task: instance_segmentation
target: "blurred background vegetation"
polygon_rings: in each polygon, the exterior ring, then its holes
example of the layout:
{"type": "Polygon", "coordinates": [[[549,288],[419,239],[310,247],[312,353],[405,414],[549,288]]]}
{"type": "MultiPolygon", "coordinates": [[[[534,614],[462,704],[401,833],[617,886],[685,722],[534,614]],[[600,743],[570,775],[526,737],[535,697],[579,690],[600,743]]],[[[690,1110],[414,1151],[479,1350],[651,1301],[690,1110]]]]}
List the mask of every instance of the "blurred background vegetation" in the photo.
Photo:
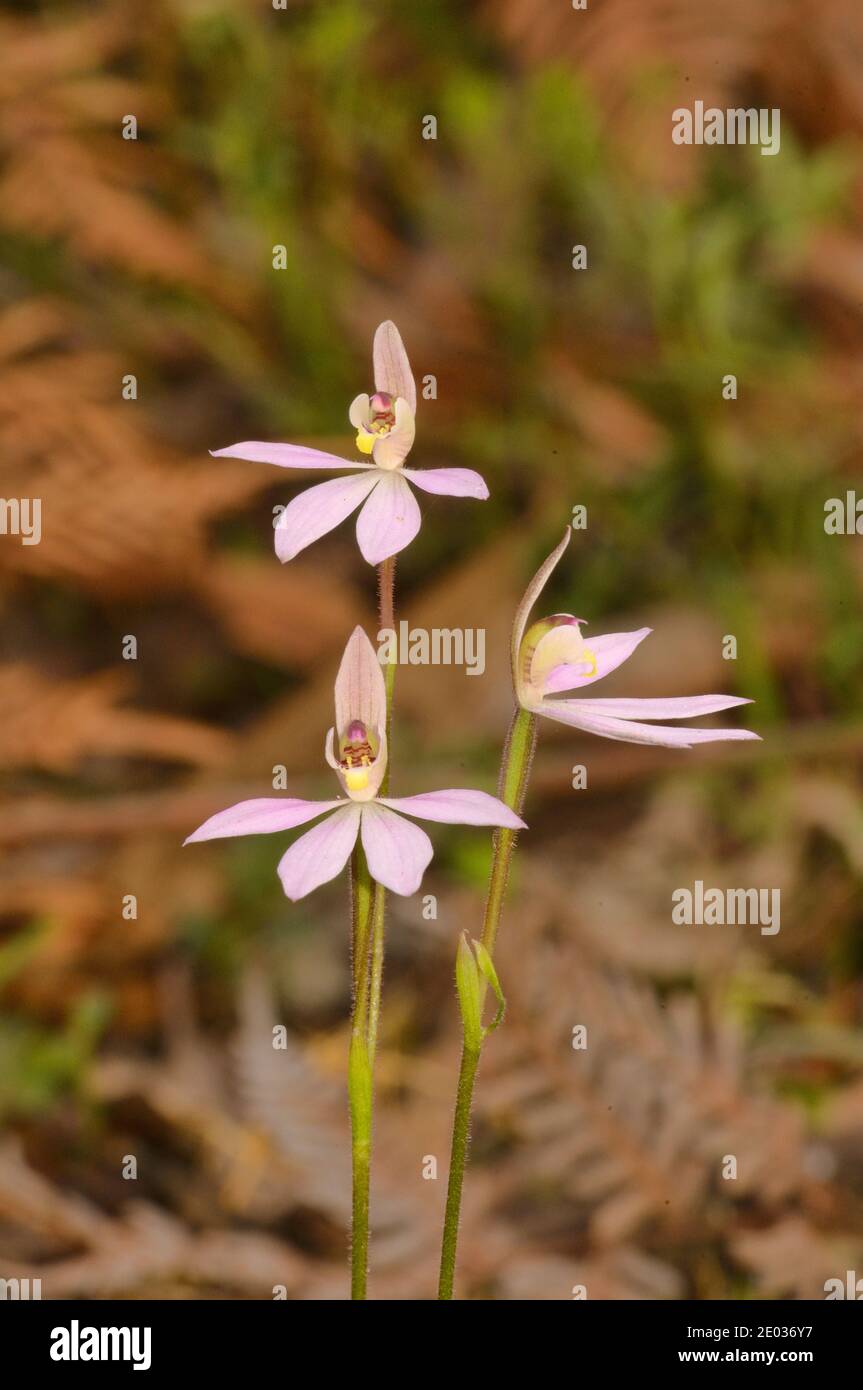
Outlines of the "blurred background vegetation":
{"type": "MultiPolygon", "coordinates": [[[[487,673],[409,668],[398,674],[394,792],[473,783],[491,788],[510,707],[506,644],[516,598],[579,502],[590,518],[555,577],[548,604],[588,619],[593,632],[650,624],[656,631],[607,692],[644,695],[728,690],[753,697],[763,743],[674,754],[543,731],[498,967],[511,1007],[484,1058],[465,1218],[461,1292],[484,1299],[567,1299],[578,1282],[597,1298],[813,1297],[863,1260],[863,1081],[860,539],[824,535],[824,501],[856,486],[863,442],[863,16],[854,1],[591,0],[585,13],[560,0],[286,0],[156,0],[150,5],[5,2],[0,10],[0,470],[3,497],[42,497],[42,543],[0,537],[0,854],[0,1276],[42,1275],[44,1296],[209,1298],[344,1297],[349,1185],[344,1085],[349,997],[344,883],[293,907],[281,895],[269,838],[179,850],[202,818],[241,796],[265,794],[280,763],[296,795],[331,794],[320,754],[340,649],[355,622],[374,623],[374,585],[347,524],[285,568],[272,555],[272,510],[310,479],[206,454],[241,438],[289,439],[352,455],[346,404],[370,383],[370,335],[382,318],[398,322],[418,377],[435,375],[438,399],[420,403],[415,464],[477,467],[493,491],[486,505],[423,496],[424,529],[398,563],[398,612],[414,625],[486,627],[487,673]],[[781,153],[672,145],[671,110],[694,102],[781,108],[781,153]],[[672,926],[669,895],[693,882],[782,889],[782,932],[672,926]],[[273,1023],[288,1024],[288,1051],[272,1050],[273,1023]],[[577,1023],[590,1029],[587,1054],[569,1047],[577,1023]],[[575,763],[588,766],[588,791],[570,789],[575,763]],[[738,1156],[738,1181],[722,1181],[723,1155],[738,1156]],[[573,245],[588,247],[588,269],[572,269],[573,245]],[[125,635],[138,638],[138,660],[121,660],[125,635]],[[737,636],[737,661],[722,660],[724,635],[737,636]],[[727,373],[738,376],[738,400],[721,397],[727,373]]],[[[458,932],[478,924],[489,844],[441,827],[427,884],[438,918],[424,921],[419,899],[391,902],[380,1069],[372,1296],[420,1298],[433,1294],[459,1029],[451,978],[458,932]],[[438,1156],[439,1181],[421,1178],[427,1154],[438,1156]]]]}

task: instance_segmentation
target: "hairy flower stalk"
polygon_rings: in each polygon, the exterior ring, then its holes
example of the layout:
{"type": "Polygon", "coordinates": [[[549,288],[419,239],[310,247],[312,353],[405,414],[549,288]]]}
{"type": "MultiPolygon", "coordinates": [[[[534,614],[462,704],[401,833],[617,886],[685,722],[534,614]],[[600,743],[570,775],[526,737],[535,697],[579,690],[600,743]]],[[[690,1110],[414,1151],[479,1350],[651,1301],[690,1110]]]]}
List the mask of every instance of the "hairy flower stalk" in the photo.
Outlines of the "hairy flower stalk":
{"type": "MultiPolygon", "coordinates": [[[[351,1124],[352,1170],[351,1300],[364,1300],[367,1295],[369,1244],[371,1155],[373,1129],[374,1069],[380,1015],[384,957],[385,889],[381,883],[372,884],[362,847],[358,842],[353,855],[352,872],[354,983],[354,1001],[348,1075],[349,1101],[351,1124]]],[[[394,624],[395,557],[390,557],[378,567],[379,631],[394,624]]],[[[385,734],[389,756],[392,749],[392,704],[395,664],[389,662],[385,674],[386,709],[385,734]]],[[[385,795],[389,778],[389,761],[380,787],[385,795]]]]}
{"type": "MultiPolygon", "coordinates": [[[[758,735],[746,729],[678,728],[653,722],[718,712],[750,701],[723,695],[645,699],[583,700],[559,695],[592,683],[624,663],[651,629],[599,636],[587,643],[580,632],[584,620],[560,613],[527,626],[531,610],[570,541],[570,528],[531,581],[516,614],[511,645],[512,676],[517,705],[503,753],[498,791],[502,800],[519,818],[523,809],[537,733],[537,718],[546,717],[615,740],[686,749],[700,742],[758,739],[758,735]]],[[[439,1300],[453,1299],[461,1199],[468,1153],[471,1106],[483,1041],[488,1031],[471,1024],[460,988],[464,1036],[455,1108],[438,1292],[439,1300]]],[[[491,960],[496,943],[517,831],[502,827],[496,831],[481,942],[491,960]]],[[[485,982],[478,982],[480,1012],[485,995],[485,982]]]]}
{"type": "MultiPolygon", "coordinates": [[[[379,883],[375,888],[372,906],[372,947],[371,1011],[369,1025],[369,1047],[372,1064],[375,1056],[380,1010],[384,954],[385,889],[379,883]]],[[[395,622],[394,593],[395,557],[389,557],[378,569],[379,604],[379,631],[393,629],[395,622]]],[[[386,709],[386,736],[391,759],[392,743],[392,706],[396,666],[394,659],[388,661],[385,671],[386,709]]],[[[390,765],[388,761],[382,785],[383,794],[388,790],[390,765]]]]}
{"type": "MultiPolygon", "coordinates": [[[[467,1160],[472,1099],[485,1031],[470,1027],[463,1006],[464,1034],[457,1088],[441,1257],[438,1298],[449,1301],[453,1296],[462,1191],[467,1160]]],[[[536,741],[536,717],[518,706],[515,710],[503,753],[498,790],[500,797],[519,817],[522,813],[536,741]]],[[[480,945],[491,959],[496,941],[517,834],[516,830],[504,827],[495,831],[492,862],[480,945]]],[[[479,984],[479,1015],[485,999],[485,985],[479,984]]]]}
{"type": "Polygon", "coordinates": [[[372,1067],[368,1047],[367,1026],[369,1003],[369,937],[374,890],[361,846],[358,842],[353,852],[351,876],[353,973],[354,992],[348,1067],[348,1090],[351,1133],[352,1207],[350,1258],[351,1262],[351,1299],[361,1300],[366,1298],[369,1242],[369,1219],[373,1097],[372,1067]]]}

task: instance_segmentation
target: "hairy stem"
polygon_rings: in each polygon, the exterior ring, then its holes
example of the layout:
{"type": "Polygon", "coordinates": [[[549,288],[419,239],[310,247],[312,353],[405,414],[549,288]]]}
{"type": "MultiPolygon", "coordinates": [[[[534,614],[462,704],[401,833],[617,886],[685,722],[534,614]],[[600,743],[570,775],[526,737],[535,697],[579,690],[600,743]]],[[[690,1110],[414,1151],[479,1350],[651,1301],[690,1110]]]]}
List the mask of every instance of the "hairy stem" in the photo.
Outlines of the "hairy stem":
{"type": "Polygon", "coordinates": [[[363,851],[358,841],[353,853],[351,871],[353,940],[353,1008],[348,1070],[348,1086],[351,1127],[352,1193],[351,1298],[361,1300],[366,1298],[368,1261],[370,1168],[372,1123],[372,1082],[367,1040],[370,976],[369,940],[373,897],[373,887],[363,851]]]}
{"type": "Polygon", "coordinates": [[[392,556],[380,564],[378,568],[379,622],[379,629],[394,629],[395,625],[394,612],[394,586],[396,557],[392,556]]]}
{"type": "MultiPolygon", "coordinates": [[[[471,1109],[482,1044],[482,1039],[476,1046],[463,1045],[453,1123],[452,1142],[441,1256],[438,1297],[441,1301],[453,1299],[462,1193],[468,1153],[471,1109]]],[[[517,706],[512,720],[503,753],[498,788],[499,797],[518,814],[522,812],[536,740],[536,718],[527,711],[517,706]]],[[[496,830],[481,941],[491,956],[495,947],[517,835],[516,831],[503,827],[496,830]]]]}
{"type": "MultiPolygon", "coordinates": [[[[352,1198],[351,1299],[362,1300],[367,1297],[373,1097],[373,1071],[379,1027],[384,958],[385,889],[371,879],[362,846],[358,840],[352,859],[353,976],[354,1000],[348,1074],[352,1145],[352,1198]]],[[[395,556],[378,566],[379,628],[394,628],[394,594],[395,556]]],[[[386,726],[388,762],[379,794],[386,795],[389,779],[389,758],[391,754],[392,699],[396,665],[389,663],[385,675],[387,702],[386,726]]]]}
{"type": "MultiPolygon", "coordinates": [[[[368,1037],[370,1061],[373,1067],[376,1053],[379,1026],[384,960],[384,941],[386,892],[381,884],[375,882],[372,909],[372,965],[368,1037]]],[[[395,672],[395,663],[389,663],[386,669],[385,679],[387,698],[387,747],[391,749],[392,704],[395,672]]],[[[389,780],[389,760],[380,791],[381,795],[387,795],[389,780]]]]}

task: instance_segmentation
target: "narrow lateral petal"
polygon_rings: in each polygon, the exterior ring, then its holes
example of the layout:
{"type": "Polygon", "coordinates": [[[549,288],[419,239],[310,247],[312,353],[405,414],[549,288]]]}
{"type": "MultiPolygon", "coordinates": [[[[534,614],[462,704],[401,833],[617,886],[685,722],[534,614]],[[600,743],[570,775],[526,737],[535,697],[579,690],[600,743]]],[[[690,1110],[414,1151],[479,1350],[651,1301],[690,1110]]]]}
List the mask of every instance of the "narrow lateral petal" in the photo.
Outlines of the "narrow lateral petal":
{"type": "Polygon", "coordinates": [[[489,490],[481,475],[471,469],[457,468],[414,469],[404,468],[401,473],[416,486],[429,493],[459,497],[469,497],[485,501],[489,496],[489,490]]]}
{"type": "Polygon", "coordinates": [[[278,873],[286,896],[296,902],[321,885],[337,876],[345,866],[356,841],[360,820],[360,807],[339,803],[339,808],[322,822],[296,840],[283,856],[278,865],[278,873]]]}
{"type": "Polygon", "coordinates": [[[387,473],[378,471],[378,483],[362,510],[357,521],[357,538],[360,550],[367,562],[376,565],[405,548],[419,531],[421,524],[420,510],[408,484],[398,473],[387,473]]]}
{"type": "Polygon", "coordinates": [[[669,747],[688,748],[699,743],[726,741],[759,740],[760,736],[751,731],[736,729],[706,729],[676,728],[640,723],[630,720],[588,713],[585,707],[589,702],[573,700],[550,701],[545,699],[537,708],[536,712],[568,725],[612,740],[669,747]]]}
{"type": "Polygon", "coordinates": [[[352,721],[360,720],[371,733],[384,729],[386,724],[386,693],[383,672],[375,650],[363,628],[357,625],[348,641],[338,671],[335,684],[335,716],[338,736],[342,736],[352,721]]]}
{"type": "Polygon", "coordinates": [[[349,421],[357,430],[364,424],[368,424],[371,418],[370,399],[368,393],[362,393],[355,397],[349,408],[349,421]]]}
{"type": "Polygon", "coordinates": [[[218,450],[210,451],[211,456],[239,458],[249,461],[268,463],[287,468],[328,469],[369,469],[375,465],[353,460],[349,460],[308,447],[288,444],[253,441],[247,441],[218,450]]]}
{"type": "Polygon", "coordinates": [[[513,680],[517,690],[519,685],[518,665],[520,648],[530,614],[533,607],[569,543],[572,529],[568,526],[560,543],[543,563],[529,584],[516,612],[512,636],[511,655],[513,680]]]}
{"type": "Polygon", "coordinates": [[[334,479],[311,487],[298,494],[288,505],[278,520],[274,534],[276,554],[283,563],[290,560],[309,545],[333,529],[359,506],[377,485],[379,476],[377,469],[361,475],[334,479]]]}
{"type": "Polygon", "coordinates": [[[596,671],[590,675],[585,675],[583,669],[579,671],[564,665],[550,672],[543,685],[544,693],[553,694],[585,687],[606,676],[627,660],[652,629],[647,627],[631,632],[605,634],[592,638],[586,632],[582,634],[586,648],[596,660],[596,671]]]}
{"type": "Polygon", "coordinates": [[[397,894],[408,896],[418,891],[424,873],[434,853],[430,839],[423,830],[379,803],[370,803],[362,808],[362,842],[371,875],[377,881],[397,894]]]}
{"type": "Polygon", "coordinates": [[[406,351],[399,332],[393,322],[385,321],[379,325],[375,333],[373,347],[373,366],[376,391],[405,399],[415,415],[417,404],[416,386],[406,351]]]}
{"type": "Polygon", "coordinates": [[[293,798],[259,798],[243,801],[209,818],[185,840],[184,844],[217,838],[279,832],[296,827],[341,804],[337,801],[324,801],[316,802],[293,798]]]}
{"type": "Polygon", "coordinates": [[[583,701],[575,699],[566,702],[572,707],[579,707],[589,715],[597,715],[620,719],[643,719],[647,720],[691,718],[718,712],[753,702],[745,698],[722,695],[706,695],[687,697],[651,698],[590,699],[583,701]]]}
{"type": "Polygon", "coordinates": [[[447,789],[439,791],[400,798],[379,798],[378,803],[395,811],[427,820],[446,823],[485,826],[502,826],[514,829],[526,828],[525,823],[499,799],[482,791],[470,789],[447,789]]]}

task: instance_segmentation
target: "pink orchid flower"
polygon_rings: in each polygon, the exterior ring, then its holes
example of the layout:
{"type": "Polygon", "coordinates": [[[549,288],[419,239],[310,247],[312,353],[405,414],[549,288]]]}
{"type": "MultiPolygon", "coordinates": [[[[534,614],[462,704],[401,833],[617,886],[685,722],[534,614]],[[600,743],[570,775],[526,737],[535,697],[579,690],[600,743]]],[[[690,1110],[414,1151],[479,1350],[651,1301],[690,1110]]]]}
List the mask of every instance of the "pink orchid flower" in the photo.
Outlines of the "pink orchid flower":
{"type": "Polygon", "coordinates": [[[374,566],[405,548],[421,529],[421,512],[408,481],[427,493],[486,500],[490,493],[479,473],[463,468],[410,469],[403,466],[415,438],[416,386],[400,335],[393,322],[386,321],[377,328],[373,345],[374,395],[359,394],[350,405],[349,418],[356,431],[356,443],[360,452],[371,456],[372,462],[352,461],[314,449],[296,445],[249,441],[211,452],[216,457],[227,456],[289,468],[356,469],[359,476],[334,479],[312,487],[295,497],[282,513],[275,528],[275,550],[282,563],[288,561],[360,508],[356,530],[360,552],[374,566]]]}
{"type": "Polygon", "coordinates": [[[657,726],[639,721],[692,718],[752,702],[725,694],[653,699],[602,699],[558,698],[564,692],[574,692],[603,678],[627,660],[652,628],[602,635],[586,642],[580,630],[585,621],[568,614],[556,614],[527,626],[530,612],[571,539],[568,527],[562,541],[540,568],[528,588],[516,615],[512,643],[512,667],[517,699],[524,709],[585,731],[618,741],[681,748],[714,741],[759,739],[759,735],[749,730],[657,726]]]}
{"type": "Polygon", "coordinates": [[[365,632],[357,626],[347,644],[335,683],[335,725],[326,736],[325,755],[348,798],[314,802],[289,797],[246,800],[208,819],[185,842],[289,830],[322,816],[327,817],[291,845],[279,862],[278,873],[287,896],[295,902],[340,873],[346,865],[359,835],[372,878],[399,895],[415,894],[434,852],[426,832],[403,817],[455,824],[524,828],[524,822],[500,800],[479,790],[451,789],[399,798],[378,797],[387,764],[385,683],[379,660],[365,632]]]}

